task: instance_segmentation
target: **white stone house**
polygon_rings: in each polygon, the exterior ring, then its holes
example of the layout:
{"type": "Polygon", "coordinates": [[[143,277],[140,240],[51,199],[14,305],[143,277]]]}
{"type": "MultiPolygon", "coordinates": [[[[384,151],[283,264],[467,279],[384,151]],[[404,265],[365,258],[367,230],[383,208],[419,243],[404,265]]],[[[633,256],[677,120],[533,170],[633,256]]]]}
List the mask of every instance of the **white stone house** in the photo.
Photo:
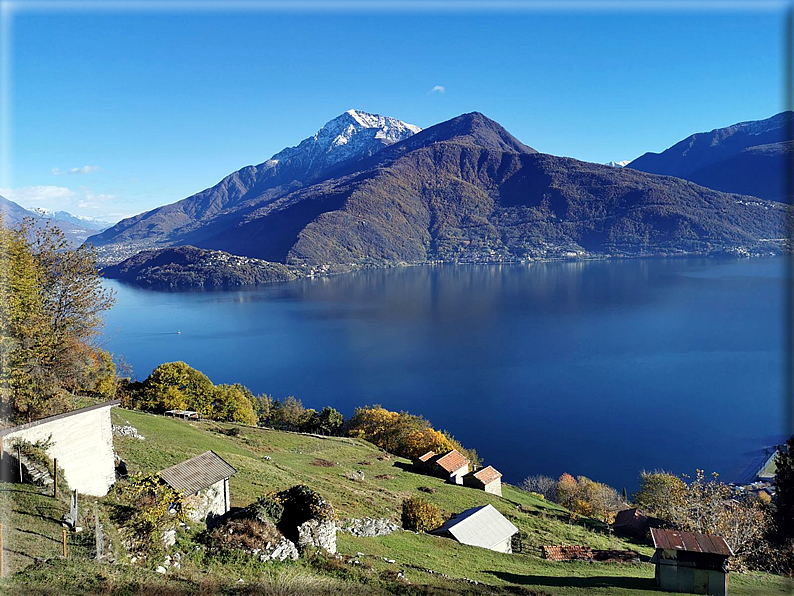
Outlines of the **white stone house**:
{"type": "Polygon", "coordinates": [[[455,449],[443,455],[434,455],[424,462],[425,468],[430,474],[437,476],[455,484],[463,485],[463,478],[469,471],[470,460],[455,449]]]}
{"type": "Polygon", "coordinates": [[[121,402],[114,400],[49,417],[21,425],[0,430],[3,456],[3,468],[4,474],[15,457],[13,447],[15,441],[23,441],[33,444],[40,442],[50,444],[45,453],[52,459],[56,459],[70,488],[82,494],[100,497],[106,494],[115,481],[115,464],[110,410],[121,402]]]}
{"type": "Polygon", "coordinates": [[[164,482],[182,494],[185,498],[185,503],[188,508],[188,517],[195,521],[205,521],[209,525],[229,511],[230,503],[229,478],[238,471],[214,452],[208,451],[190,459],[160,471],[159,476],[164,482]]]}
{"type": "Polygon", "coordinates": [[[463,478],[463,485],[481,490],[488,493],[502,496],[501,483],[502,474],[491,466],[488,466],[466,474],[463,478]]]}
{"type": "Polygon", "coordinates": [[[454,539],[461,543],[504,553],[512,553],[512,536],[518,532],[517,528],[497,510],[491,504],[464,510],[446,522],[439,528],[430,533],[454,539]]]}
{"type": "Polygon", "coordinates": [[[445,522],[443,526],[434,530],[430,533],[456,540],[462,544],[467,544],[503,553],[513,553],[512,537],[519,530],[505,516],[498,512],[493,505],[482,505],[459,513],[445,522]]]}

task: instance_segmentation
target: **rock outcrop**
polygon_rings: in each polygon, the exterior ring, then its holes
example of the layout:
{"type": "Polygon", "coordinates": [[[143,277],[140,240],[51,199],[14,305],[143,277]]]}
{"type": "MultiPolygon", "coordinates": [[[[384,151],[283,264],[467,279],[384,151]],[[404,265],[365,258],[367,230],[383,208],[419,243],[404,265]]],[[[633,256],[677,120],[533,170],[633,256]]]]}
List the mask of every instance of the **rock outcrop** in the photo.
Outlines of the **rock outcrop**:
{"type": "Polygon", "coordinates": [[[393,521],[385,518],[370,518],[366,517],[361,519],[348,519],[341,522],[339,526],[340,530],[359,537],[375,537],[387,535],[400,529],[399,525],[393,521]]]}

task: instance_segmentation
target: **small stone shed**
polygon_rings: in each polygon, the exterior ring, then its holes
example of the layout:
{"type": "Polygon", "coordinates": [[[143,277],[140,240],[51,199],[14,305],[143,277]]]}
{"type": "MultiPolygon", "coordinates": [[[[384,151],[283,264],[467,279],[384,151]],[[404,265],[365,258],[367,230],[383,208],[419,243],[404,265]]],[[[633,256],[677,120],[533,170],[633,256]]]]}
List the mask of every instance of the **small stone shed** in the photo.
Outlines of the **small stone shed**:
{"type": "Polygon", "coordinates": [[[479,470],[473,471],[467,474],[463,478],[463,485],[481,490],[491,494],[502,496],[501,483],[502,474],[490,465],[479,470]]]}
{"type": "Polygon", "coordinates": [[[512,536],[519,531],[513,524],[491,505],[488,504],[463,511],[446,522],[439,528],[430,533],[454,539],[461,543],[504,553],[512,553],[512,536]]]}
{"type": "Polygon", "coordinates": [[[651,534],[656,552],[651,560],[656,566],[655,574],[656,584],[660,590],[675,592],[702,594],[713,596],[727,596],[728,580],[727,564],[729,558],[733,553],[723,538],[717,536],[663,529],[651,528],[651,534]]]}
{"type": "Polygon", "coordinates": [[[230,510],[229,478],[236,473],[236,469],[213,451],[207,451],[199,455],[163,470],[159,472],[160,478],[170,486],[184,495],[186,504],[190,507],[189,518],[195,521],[205,521],[210,525],[230,510]]]}
{"type": "Polygon", "coordinates": [[[470,461],[457,450],[453,450],[443,455],[434,455],[425,462],[425,469],[428,473],[446,480],[455,484],[463,485],[463,478],[469,471],[469,467],[470,461]]]}

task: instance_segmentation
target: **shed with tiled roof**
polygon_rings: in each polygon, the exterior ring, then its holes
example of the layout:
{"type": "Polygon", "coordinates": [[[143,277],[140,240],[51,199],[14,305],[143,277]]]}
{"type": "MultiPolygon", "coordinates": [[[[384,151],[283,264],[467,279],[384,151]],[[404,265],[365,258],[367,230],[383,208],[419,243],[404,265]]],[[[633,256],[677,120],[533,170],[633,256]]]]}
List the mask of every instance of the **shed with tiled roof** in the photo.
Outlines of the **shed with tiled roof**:
{"type": "Polygon", "coordinates": [[[229,478],[236,473],[236,469],[213,451],[207,451],[199,455],[160,471],[158,475],[167,484],[185,496],[185,504],[189,507],[188,516],[195,521],[206,521],[208,525],[228,512],[230,507],[229,478]]]}
{"type": "Polygon", "coordinates": [[[432,474],[456,484],[462,484],[464,476],[468,473],[470,461],[458,451],[454,449],[446,454],[432,456],[427,462],[428,469],[432,474]]]}
{"type": "Polygon", "coordinates": [[[651,528],[651,535],[656,552],[651,560],[656,566],[655,577],[657,588],[667,591],[726,596],[727,592],[728,576],[727,566],[729,557],[733,554],[725,540],[719,536],[655,528],[651,528]]]}
{"type": "Polygon", "coordinates": [[[429,451],[412,460],[414,467],[421,471],[427,467],[428,463],[436,454],[434,451],[429,451]]]}
{"type": "Polygon", "coordinates": [[[501,486],[501,480],[502,474],[490,465],[467,474],[463,478],[463,485],[482,490],[486,492],[500,496],[502,495],[501,486]]]}

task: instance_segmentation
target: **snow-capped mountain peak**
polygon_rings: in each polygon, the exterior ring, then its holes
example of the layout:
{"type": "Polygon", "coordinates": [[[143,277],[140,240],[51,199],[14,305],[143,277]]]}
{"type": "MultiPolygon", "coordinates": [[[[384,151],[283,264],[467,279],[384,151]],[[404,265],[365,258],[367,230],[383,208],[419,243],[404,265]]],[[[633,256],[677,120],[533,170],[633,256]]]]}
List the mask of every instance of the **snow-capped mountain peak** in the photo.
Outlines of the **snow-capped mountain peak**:
{"type": "Polygon", "coordinates": [[[86,216],[74,215],[65,211],[56,211],[41,207],[36,207],[27,210],[44,218],[51,219],[55,221],[68,223],[92,230],[105,230],[113,224],[96,218],[86,216]]]}
{"type": "Polygon", "coordinates": [[[604,164],[613,167],[617,167],[621,168],[624,167],[630,163],[630,160],[625,160],[621,161],[611,161],[604,164]]]}
{"type": "Polygon", "coordinates": [[[304,140],[297,146],[284,149],[263,164],[267,168],[272,168],[279,172],[289,169],[306,174],[314,173],[347,160],[367,157],[387,146],[405,139],[421,131],[421,128],[390,117],[350,109],[325,124],[312,136],[304,140]]]}

